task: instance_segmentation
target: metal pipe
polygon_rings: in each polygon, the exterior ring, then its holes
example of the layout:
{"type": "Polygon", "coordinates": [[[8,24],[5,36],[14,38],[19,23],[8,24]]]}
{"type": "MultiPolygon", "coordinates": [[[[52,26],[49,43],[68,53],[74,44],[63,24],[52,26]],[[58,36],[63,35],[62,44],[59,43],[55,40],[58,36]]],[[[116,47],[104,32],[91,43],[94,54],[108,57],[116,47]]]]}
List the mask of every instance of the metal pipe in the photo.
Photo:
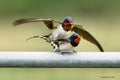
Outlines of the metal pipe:
{"type": "Polygon", "coordinates": [[[110,53],[106,52],[85,52],[69,53],[63,53],[63,54],[55,52],[0,52],[0,67],[20,67],[18,68],[25,67],[30,67],[34,68],[38,67],[43,68],[120,68],[120,55],[119,53],[115,53],[111,52],[110,53]]]}

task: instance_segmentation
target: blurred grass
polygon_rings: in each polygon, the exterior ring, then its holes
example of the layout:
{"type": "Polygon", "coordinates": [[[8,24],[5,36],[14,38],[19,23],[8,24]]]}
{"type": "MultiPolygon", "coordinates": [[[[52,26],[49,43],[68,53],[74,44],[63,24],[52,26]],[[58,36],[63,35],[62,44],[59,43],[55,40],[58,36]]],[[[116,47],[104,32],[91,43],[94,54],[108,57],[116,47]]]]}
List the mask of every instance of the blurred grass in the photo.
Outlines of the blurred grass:
{"type": "Polygon", "coordinates": [[[69,69],[63,68],[41,68],[43,69],[39,68],[21,68],[23,69],[19,68],[1,68],[0,71],[0,79],[3,80],[22,80],[20,79],[25,80],[34,80],[32,79],[39,80],[82,80],[80,79],[85,80],[109,80],[107,79],[112,80],[119,80],[120,78],[119,74],[120,75],[119,71],[120,73],[120,69],[118,68],[67,68],[69,69]]]}
{"type": "MultiPolygon", "coordinates": [[[[105,51],[109,52],[114,51],[112,52],[120,51],[120,43],[119,39],[120,39],[119,33],[120,27],[119,21],[120,23],[120,15],[119,17],[120,11],[120,4],[119,6],[120,1],[118,0],[59,0],[61,1],[53,0],[22,0],[18,1],[14,0],[8,1],[10,0],[0,0],[0,37],[1,35],[0,44],[0,51],[51,51],[53,50],[51,46],[49,44],[42,40],[38,39],[31,40],[28,42],[25,41],[27,38],[36,35],[40,35],[49,34],[51,31],[46,28],[45,25],[38,23],[34,23],[26,24],[15,27],[12,26],[12,22],[16,19],[29,17],[33,17],[48,18],[57,19],[61,21],[65,18],[63,17],[69,16],[73,17],[74,21],[74,23],[78,23],[83,25],[89,32],[94,35],[99,42],[100,42],[103,47],[105,51]],[[47,49],[42,46],[48,47],[47,49]]],[[[87,52],[92,51],[98,51],[97,47],[88,42],[84,40],[82,40],[79,46],[79,47],[76,48],[77,51],[83,51],[87,52]]]]}

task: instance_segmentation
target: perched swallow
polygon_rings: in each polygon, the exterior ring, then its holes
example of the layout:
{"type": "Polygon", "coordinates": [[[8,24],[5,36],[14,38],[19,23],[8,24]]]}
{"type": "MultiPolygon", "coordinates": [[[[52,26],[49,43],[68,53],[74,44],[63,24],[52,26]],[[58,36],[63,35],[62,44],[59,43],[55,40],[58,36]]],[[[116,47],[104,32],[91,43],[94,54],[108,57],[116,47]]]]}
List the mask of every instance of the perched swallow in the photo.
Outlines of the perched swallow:
{"type": "Polygon", "coordinates": [[[76,33],[72,34],[69,38],[65,38],[51,41],[50,43],[53,47],[55,52],[71,52],[71,51],[75,52],[74,48],[77,47],[81,39],[80,35],[76,33]]]}
{"type": "MultiPolygon", "coordinates": [[[[101,52],[105,52],[104,51],[102,47],[98,41],[86,30],[82,27],[82,25],[77,24],[73,24],[73,19],[70,17],[66,17],[62,22],[52,19],[48,19],[34,18],[28,18],[20,19],[16,20],[13,24],[15,25],[13,26],[19,25],[24,23],[37,22],[43,22],[50,30],[54,29],[52,33],[48,35],[47,35],[40,37],[47,40],[51,40],[49,41],[54,40],[62,39],[65,38],[68,34],[69,36],[70,31],[73,31],[77,33],[84,39],[94,44],[98,47],[101,52]],[[59,24],[57,27],[56,24],[59,24]]],[[[34,38],[41,38],[38,36],[34,36],[27,39],[28,40],[34,38]]]]}

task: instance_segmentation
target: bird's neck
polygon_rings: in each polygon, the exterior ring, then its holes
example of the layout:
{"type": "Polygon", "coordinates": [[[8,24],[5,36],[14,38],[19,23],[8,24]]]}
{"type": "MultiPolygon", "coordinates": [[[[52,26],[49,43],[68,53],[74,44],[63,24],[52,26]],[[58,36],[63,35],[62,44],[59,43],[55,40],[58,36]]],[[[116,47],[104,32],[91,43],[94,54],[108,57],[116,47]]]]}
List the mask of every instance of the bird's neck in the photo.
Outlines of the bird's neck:
{"type": "Polygon", "coordinates": [[[72,41],[71,40],[71,45],[74,47],[78,46],[79,43],[75,43],[72,41]]]}

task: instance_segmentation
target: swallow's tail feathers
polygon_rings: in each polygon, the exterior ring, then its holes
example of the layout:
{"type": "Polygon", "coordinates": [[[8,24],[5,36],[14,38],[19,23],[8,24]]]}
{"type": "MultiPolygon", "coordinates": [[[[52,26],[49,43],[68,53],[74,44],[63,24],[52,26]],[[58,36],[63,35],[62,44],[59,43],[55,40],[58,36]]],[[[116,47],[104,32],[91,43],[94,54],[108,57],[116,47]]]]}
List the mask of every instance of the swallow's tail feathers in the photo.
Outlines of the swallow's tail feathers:
{"type": "Polygon", "coordinates": [[[51,41],[50,43],[52,47],[53,45],[54,52],[58,52],[59,50],[59,43],[57,42],[51,41]]]}

